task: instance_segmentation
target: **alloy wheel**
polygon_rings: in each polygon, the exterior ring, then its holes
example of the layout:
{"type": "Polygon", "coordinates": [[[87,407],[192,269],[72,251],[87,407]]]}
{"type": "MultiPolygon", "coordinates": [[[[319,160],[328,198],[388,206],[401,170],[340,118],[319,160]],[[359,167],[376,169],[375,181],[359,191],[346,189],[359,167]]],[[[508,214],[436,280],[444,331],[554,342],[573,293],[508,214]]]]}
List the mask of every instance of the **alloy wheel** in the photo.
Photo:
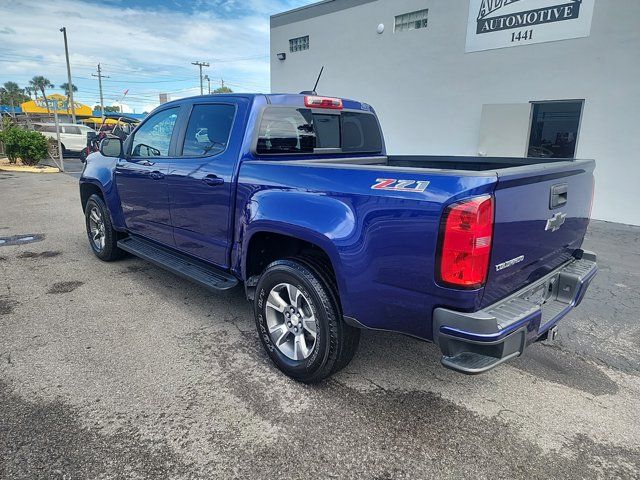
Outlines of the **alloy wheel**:
{"type": "Polygon", "coordinates": [[[94,247],[98,251],[102,251],[105,246],[105,227],[104,222],[101,211],[97,207],[93,207],[90,212],[89,217],[89,221],[90,239],[94,247]]]}
{"type": "Polygon", "coordinates": [[[280,283],[272,288],[267,298],[265,315],[269,334],[273,343],[283,355],[295,361],[300,361],[309,357],[315,347],[317,335],[316,320],[309,299],[296,287],[288,283],[280,283]]]}

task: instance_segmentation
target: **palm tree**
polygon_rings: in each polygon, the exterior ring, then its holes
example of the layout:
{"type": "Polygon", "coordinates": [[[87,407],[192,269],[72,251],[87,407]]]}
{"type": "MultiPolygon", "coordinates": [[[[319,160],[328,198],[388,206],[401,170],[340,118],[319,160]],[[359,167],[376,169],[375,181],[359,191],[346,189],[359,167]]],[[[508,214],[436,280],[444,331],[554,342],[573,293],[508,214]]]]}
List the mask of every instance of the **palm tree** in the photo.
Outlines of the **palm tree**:
{"type": "MultiPolygon", "coordinates": [[[[68,99],[70,96],[69,88],[69,84],[68,83],[64,83],[60,85],[59,88],[64,91],[68,99]]],[[[72,88],[71,89],[74,93],[78,91],[78,88],[74,85],[76,84],[72,84],[72,88]]]]}
{"type": "Polygon", "coordinates": [[[43,76],[34,76],[29,83],[32,87],[38,90],[42,93],[48,113],[50,113],[49,103],[45,93],[45,89],[50,88],[56,88],[50,81],[50,80],[43,76]]]}
{"type": "Polygon", "coordinates": [[[34,88],[30,86],[28,86],[23,89],[25,94],[29,96],[30,99],[32,95],[32,94],[36,92],[34,88]]]}
{"type": "Polygon", "coordinates": [[[15,102],[21,100],[24,96],[24,92],[17,83],[10,81],[4,83],[2,87],[0,87],[0,91],[4,97],[8,99],[13,112],[15,102]]]}
{"type": "MultiPolygon", "coordinates": [[[[60,90],[61,88],[65,93],[65,95],[67,99],[67,110],[68,112],[71,107],[70,97],[71,95],[69,89],[69,85],[68,83],[64,83],[59,86],[60,90]]],[[[78,88],[74,85],[76,84],[71,84],[71,89],[74,93],[78,91],[78,88]]],[[[74,112],[74,110],[71,111],[74,112]]]]}

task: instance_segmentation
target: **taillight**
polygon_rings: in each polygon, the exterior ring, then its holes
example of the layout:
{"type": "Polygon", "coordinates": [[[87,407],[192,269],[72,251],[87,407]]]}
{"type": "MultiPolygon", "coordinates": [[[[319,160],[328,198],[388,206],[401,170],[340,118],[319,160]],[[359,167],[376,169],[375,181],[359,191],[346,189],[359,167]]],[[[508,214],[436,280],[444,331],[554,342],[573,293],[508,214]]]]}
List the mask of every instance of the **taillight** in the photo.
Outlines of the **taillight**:
{"type": "Polygon", "coordinates": [[[314,96],[305,96],[305,106],[313,108],[338,109],[342,109],[343,105],[342,100],[338,98],[334,98],[314,96]]]}
{"type": "Polygon", "coordinates": [[[442,221],[440,243],[438,276],[440,281],[445,284],[461,288],[479,288],[486,282],[490,257],[493,231],[494,207],[493,196],[487,196],[478,197],[451,205],[446,209],[442,221]]]}

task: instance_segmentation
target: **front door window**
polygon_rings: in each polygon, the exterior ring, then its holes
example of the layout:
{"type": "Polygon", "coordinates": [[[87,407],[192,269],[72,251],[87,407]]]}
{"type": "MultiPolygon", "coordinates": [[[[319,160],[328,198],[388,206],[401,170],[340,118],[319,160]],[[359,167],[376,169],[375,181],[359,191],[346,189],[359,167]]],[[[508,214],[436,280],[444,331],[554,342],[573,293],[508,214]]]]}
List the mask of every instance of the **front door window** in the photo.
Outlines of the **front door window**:
{"type": "Polygon", "coordinates": [[[180,107],[176,107],[161,111],[155,114],[146,121],[135,134],[132,142],[131,155],[134,157],[165,157],[169,155],[169,149],[174,128],[180,107]]]}

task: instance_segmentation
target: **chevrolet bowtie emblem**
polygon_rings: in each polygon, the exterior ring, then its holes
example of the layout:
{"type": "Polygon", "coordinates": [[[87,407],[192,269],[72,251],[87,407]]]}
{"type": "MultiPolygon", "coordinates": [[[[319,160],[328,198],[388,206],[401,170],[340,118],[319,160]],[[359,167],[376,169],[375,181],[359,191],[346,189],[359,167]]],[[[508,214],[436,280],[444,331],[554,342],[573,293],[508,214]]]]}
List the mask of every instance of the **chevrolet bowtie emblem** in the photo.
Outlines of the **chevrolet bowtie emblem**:
{"type": "Polygon", "coordinates": [[[563,213],[556,213],[553,217],[547,220],[545,230],[546,231],[556,232],[565,222],[567,214],[563,213]]]}

